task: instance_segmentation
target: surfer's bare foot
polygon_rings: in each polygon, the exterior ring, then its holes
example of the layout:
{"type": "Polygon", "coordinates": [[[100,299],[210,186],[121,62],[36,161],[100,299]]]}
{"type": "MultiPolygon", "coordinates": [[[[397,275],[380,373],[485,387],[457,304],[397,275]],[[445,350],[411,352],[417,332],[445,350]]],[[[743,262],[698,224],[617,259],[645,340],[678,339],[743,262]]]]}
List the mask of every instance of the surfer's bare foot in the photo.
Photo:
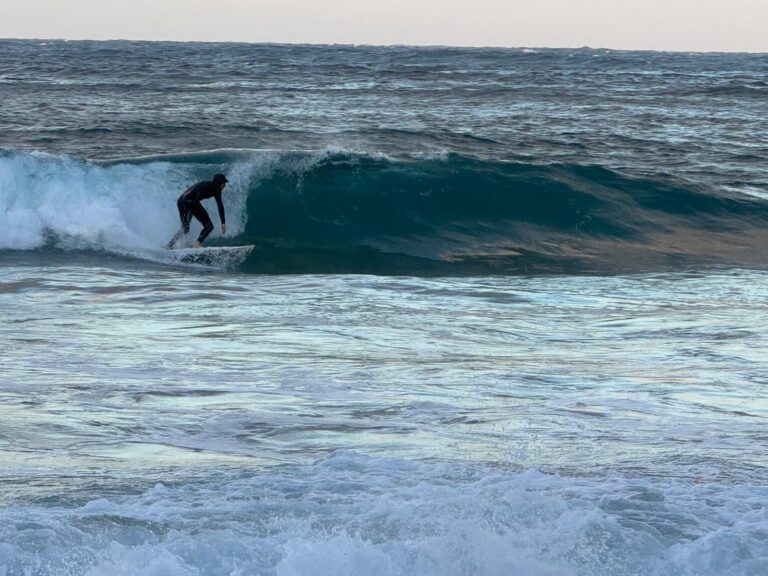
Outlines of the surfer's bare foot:
{"type": "Polygon", "coordinates": [[[194,248],[197,249],[201,248],[202,246],[201,242],[197,241],[194,245],[194,248]]]}

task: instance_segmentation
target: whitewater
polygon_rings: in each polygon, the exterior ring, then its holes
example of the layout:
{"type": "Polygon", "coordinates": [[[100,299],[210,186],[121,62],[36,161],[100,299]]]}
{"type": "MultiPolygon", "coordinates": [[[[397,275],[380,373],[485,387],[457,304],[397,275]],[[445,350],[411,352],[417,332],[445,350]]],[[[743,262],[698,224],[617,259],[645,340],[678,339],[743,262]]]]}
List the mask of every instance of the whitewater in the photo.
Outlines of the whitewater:
{"type": "Polygon", "coordinates": [[[493,49],[1,40],[0,56],[0,575],[498,575],[760,575],[768,573],[768,369],[764,353],[768,340],[768,56],[760,54],[685,54],[599,50],[493,49]],[[227,237],[215,231],[209,245],[255,245],[247,260],[233,265],[189,265],[164,258],[162,247],[179,226],[175,200],[186,186],[226,172],[227,237]]]}

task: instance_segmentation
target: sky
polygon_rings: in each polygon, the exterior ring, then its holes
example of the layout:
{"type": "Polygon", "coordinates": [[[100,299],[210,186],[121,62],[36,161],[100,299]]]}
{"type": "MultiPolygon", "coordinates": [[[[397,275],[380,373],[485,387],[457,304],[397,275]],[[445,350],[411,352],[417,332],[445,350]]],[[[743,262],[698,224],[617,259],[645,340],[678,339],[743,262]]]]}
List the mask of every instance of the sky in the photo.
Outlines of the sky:
{"type": "Polygon", "coordinates": [[[128,39],[157,40],[311,43],[542,47],[580,47],[692,51],[744,51],[768,53],[768,0],[0,0],[0,38],[128,39]]]}

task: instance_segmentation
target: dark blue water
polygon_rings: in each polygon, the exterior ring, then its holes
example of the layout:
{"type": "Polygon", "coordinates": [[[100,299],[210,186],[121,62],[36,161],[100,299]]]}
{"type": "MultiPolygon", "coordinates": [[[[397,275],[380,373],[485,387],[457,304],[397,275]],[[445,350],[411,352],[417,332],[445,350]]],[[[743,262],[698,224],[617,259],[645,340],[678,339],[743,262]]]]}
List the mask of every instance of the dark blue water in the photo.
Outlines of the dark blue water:
{"type": "Polygon", "coordinates": [[[758,576],[768,573],[767,367],[768,305],[768,55],[545,50],[42,41],[0,41],[0,575],[306,575],[758,576]],[[229,269],[171,263],[162,247],[178,227],[175,199],[189,184],[225,171],[228,236],[213,235],[210,244],[255,244],[247,260],[229,269]]]}

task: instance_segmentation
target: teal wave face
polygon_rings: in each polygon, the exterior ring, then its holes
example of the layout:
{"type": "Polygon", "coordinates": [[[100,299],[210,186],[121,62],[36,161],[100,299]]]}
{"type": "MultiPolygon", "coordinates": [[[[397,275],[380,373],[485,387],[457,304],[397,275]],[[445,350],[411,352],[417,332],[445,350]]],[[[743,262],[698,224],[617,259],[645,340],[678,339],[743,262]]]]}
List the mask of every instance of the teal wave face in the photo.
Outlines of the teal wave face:
{"type": "Polygon", "coordinates": [[[489,273],[529,271],[605,271],[629,265],[622,252],[643,256],[637,262],[655,266],[666,260],[708,261],[729,258],[731,237],[763,227],[768,217],[763,203],[742,195],[731,195],[670,178],[636,179],[597,166],[547,165],[485,161],[452,155],[442,159],[404,161],[336,155],[299,172],[278,170],[249,191],[244,239],[262,247],[247,264],[252,270],[363,272],[489,273]]]}

